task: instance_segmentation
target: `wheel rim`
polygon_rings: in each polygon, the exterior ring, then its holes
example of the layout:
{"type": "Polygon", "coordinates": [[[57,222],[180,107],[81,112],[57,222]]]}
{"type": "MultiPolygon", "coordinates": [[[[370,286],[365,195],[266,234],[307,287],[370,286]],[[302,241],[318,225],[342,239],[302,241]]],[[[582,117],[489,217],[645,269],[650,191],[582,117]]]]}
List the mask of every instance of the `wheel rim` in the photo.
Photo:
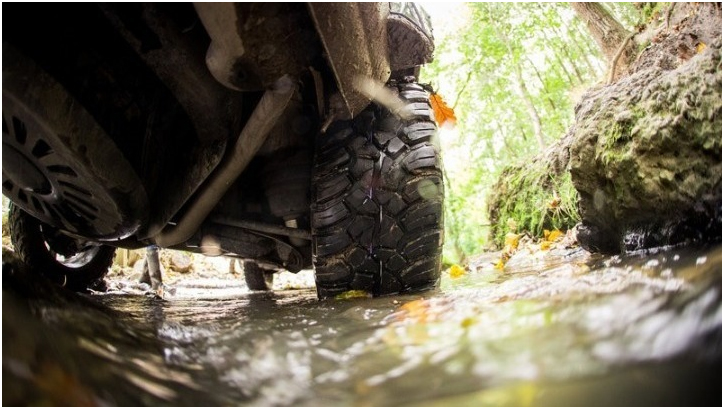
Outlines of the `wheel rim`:
{"type": "Polygon", "coordinates": [[[92,262],[94,258],[98,255],[100,248],[99,246],[87,246],[81,251],[73,255],[67,257],[59,254],[50,249],[50,248],[46,241],[45,244],[50,254],[55,260],[58,263],[66,267],[74,269],[79,269],[87,265],[92,262]]]}
{"type": "Polygon", "coordinates": [[[147,197],[140,180],[113,140],[88,112],[69,94],[65,88],[28,58],[9,46],[3,48],[3,67],[2,134],[3,158],[2,191],[12,202],[37,219],[47,224],[80,236],[103,240],[124,238],[135,232],[147,215],[147,197]]]}

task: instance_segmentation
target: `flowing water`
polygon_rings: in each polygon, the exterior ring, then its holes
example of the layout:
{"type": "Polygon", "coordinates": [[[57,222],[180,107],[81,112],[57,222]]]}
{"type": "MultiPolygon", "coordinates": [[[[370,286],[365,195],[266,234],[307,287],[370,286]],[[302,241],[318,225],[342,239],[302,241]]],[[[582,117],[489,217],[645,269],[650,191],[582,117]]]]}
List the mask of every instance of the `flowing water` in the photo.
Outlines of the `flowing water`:
{"type": "Polygon", "coordinates": [[[70,294],[25,281],[17,266],[3,265],[3,405],[240,405],[244,406],[351,405],[479,406],[488,405],[722,405],[721,244],[710,247],[680,247],[624,256],[600,257],[578,249],[547,252],[544,256],[513,257],[501,273],[485,256],[471,263],[465,275],[456,279],[444,274],[440,290],[417,295],[318,301],[313,289],[252,293],[231,285],[180,285],[163,300],[129,291],[87,295],[70,294]]]}

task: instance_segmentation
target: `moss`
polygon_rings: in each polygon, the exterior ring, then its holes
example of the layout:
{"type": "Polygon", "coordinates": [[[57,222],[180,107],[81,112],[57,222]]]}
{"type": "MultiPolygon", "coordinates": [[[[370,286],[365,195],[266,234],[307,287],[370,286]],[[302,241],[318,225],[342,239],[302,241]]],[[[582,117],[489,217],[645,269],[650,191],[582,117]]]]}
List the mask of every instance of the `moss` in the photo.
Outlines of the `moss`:
{"type": "Polygon", "coordinates": [[[652,44],[650,40],[646,40],[638,44],[637,49],[637,54],[639,54],[649,47],[652,44]]]}
{"type": "Polygon", "coordinates": [[[641,10],[641,16],[640,20],[642,23],[647,25],[655,21],[659,20],[663,17],[666,10],[670,4],[669,2],[643,2],[641,10]]]}
{"type": "Polygon", "coordinates": [[[577,209],[578,194],[572,183],[570,173],[565,171],[557,175],[545,161],[537,160],[521,166],[507,167],[491,191],[491,195],[488,199],[489,206],[489,216],[492,224],[491,239],[497,247],[503,246],[505,235],[513,228],[518,232],[525,232],[534,237],[542,237],[544,229],[556,229],[567,230],[580,221],[577,209]]]}

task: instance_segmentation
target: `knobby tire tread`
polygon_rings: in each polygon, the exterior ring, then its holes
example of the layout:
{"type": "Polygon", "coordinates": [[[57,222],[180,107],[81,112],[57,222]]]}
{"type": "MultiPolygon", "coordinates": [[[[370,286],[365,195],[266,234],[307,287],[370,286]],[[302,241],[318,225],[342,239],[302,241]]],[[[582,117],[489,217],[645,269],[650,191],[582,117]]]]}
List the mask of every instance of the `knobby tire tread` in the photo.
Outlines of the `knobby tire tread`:
{"type": "Polygon", "coordinates": [[[319,298],[329,298],[350,290],[360,290],[380,295],[423,290],[435,286],[439,281],[443,234],[443,199],[442,166],[437,139],[437,130],[426,90],[416,83],[398,83],[390,87],[405,102],[404,119],[373,103],[353,120],[334,122],[317,142],[312,192],[312,226],[316,285],[319,298]]]}

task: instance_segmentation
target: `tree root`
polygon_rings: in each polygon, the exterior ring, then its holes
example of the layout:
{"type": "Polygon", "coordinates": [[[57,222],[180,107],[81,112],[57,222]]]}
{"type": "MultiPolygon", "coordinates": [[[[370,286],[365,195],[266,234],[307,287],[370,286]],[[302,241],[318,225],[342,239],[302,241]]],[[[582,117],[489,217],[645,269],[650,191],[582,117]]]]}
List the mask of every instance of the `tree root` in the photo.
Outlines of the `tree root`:
{"type": "Polygon", "coordinates": [[[632,32],[624,39],[622,43],[619,47],[614,57],[611,62],[611,65],[609,73],[608,84],[612,83],[615,77],[617,64],[620,57],[622,55],[628,44],[636,34],[635,32],[632,32]]]}

